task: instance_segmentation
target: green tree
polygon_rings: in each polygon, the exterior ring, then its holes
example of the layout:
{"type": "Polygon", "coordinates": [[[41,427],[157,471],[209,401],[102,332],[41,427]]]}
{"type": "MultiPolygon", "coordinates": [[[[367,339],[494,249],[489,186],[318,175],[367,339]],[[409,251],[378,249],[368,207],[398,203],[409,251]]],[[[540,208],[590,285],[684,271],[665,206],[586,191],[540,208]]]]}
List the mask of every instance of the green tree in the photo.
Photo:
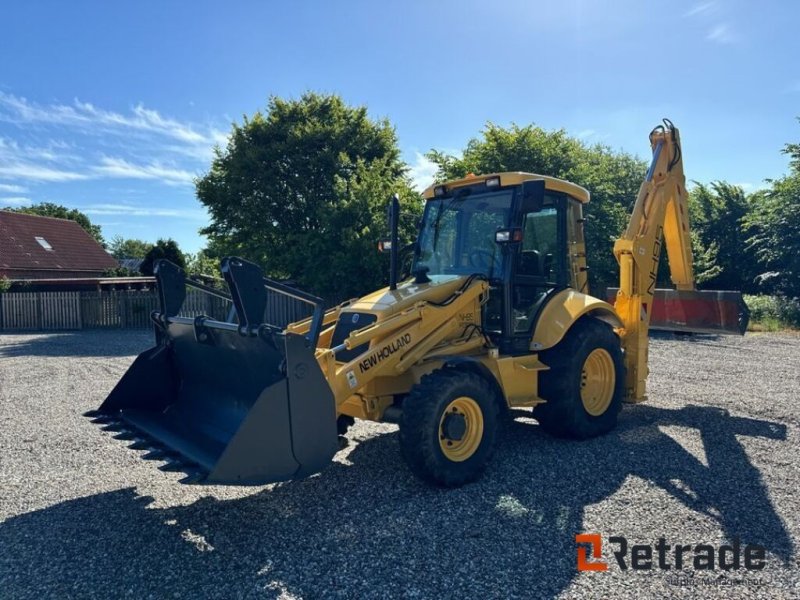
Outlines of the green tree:
{"type": "Polygon", "coordinates": [[[92,223],[88,217],[77,209],[72,209],[53,203],[45,202],[29,206],[13,209],[6,209],[17,212],[34,215],[52,217],[71,220],[75,221],[95,239],[99,243],[105,247],[105,241],[102,235],[101,227],[92,223]]]}
{"type": "Polygon", "coordinates": [[[751,204],[741,187],[717,180],[709,185],[696,183],[689,195],[690,223],[697,242],[694,246],[695,262],[695,269],[698,280],[705,288],[739,290],[747,292],[755,291],[755,279],[758,272],[758,265],[754,253],[746,251],[747,240],[748,236],[744,230],[744,220],[751,208],[751,204]],[[703,251],[711,252],[713,256],[713,268],[703,271],[703,251]]]}
{"type": "Polygon", "coordinates": [[[420,198],[410,188],[399,153],[395,132],[387,120],[370,120],[365,107],[349,107],[338,96],[309,93],[296,100],[270,99],[266,113],[259,112],[234,126],[225,149],[218,149],[209,172],[196,182],[197,195],[211,215],[211,224],[200,232],[208,236],[211,256],[238,255],[261,264],[269,276],[292,279],[303,287],[330,299],[362,294],[383,284],[387,276],[387,258],[376,253],[376,242],[385,235],[385,208],[391,192],[399,192],[406,210],[419,212],[420,198]]]}
{"type": "Polygon", "coordinates": [[[220,259],[210,254],[208,250],[203,249],[193,254],[189,253],[185,254],[186,262],[186,270],[189,275],[219,279],[222,277],[220,270],[220,259]]]}
{"type": "Polygon", "coordinates": [[[186,268],[186,261],[176,242],[171,239],[159,239],[146,255],[143,260],[140,270],[143,275],[152,275],[155,261],[159,259],[166,259],[176,264],[182,268],[186,268]]]}
{"type": "Polygon", "coordinates": [[[103,272],[103,277],[139,277],[143,274],[137,271],[134,271],[125,267],[118,267],[107,269],[103,272]]]}
{"type": "Polygon", "coordinates": [[[129,258],[144,258],[153,247],[153,244],[142,240],[130,238],[128,239],[122,237],[116,234],[108,245],[108,249],[114,257],[118,259],[129,258]]]}
{"type": "Polygon", "coordinates": [[[754,252],[759,262],[760,270],[757,279],[761,286],[761,291],[784,294],[795,298],[800,297],[800,144],[787,144],[782,152],[791,156],[790,171],[786,176],[770,182],[770,187],[752,195],[751,209],[744,220],[746,231],[752,236],[747,240],[748,248],[754,252]]]}
{"type": "Polygon", "coordinates": [[[591,286],[615,285],[618,281],[617,265],[612,253],[613,242],[623,230],[646,170],[646,163],[627,153],[615,151],[603,145],[587,145],[575,138],[569,136],[565,130],[548,131],[534,125],[502,127],[489,122],[479,136],[469,141],[460,158],[434,150],[426,156],[440,167],[436,178],[441,181],[465,176],[469,172],[480,174],[507,171],[525,171],[563,178],[590,189],[592,200],[585,208],[589,271],[591,286]]]}

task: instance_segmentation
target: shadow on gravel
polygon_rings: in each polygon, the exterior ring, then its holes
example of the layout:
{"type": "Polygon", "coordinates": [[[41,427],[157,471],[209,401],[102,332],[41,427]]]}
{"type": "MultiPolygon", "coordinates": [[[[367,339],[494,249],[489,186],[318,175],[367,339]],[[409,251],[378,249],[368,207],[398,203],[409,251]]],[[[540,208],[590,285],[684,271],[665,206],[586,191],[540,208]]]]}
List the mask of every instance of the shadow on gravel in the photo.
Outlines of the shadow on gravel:
{"type": "Polygon", "coordinates": [[[96,357],[135,356],[153,345],[153,333],[148,330],[81,330],[83,331],[50,333],[44,332],[22,332],[18,334],[0,334],[0,357],[46,356],[59,357],[96,357]]]}
{"type": "Polygon", "coordinates": [[[655,483],[689,508],[717,521],[727,537],[739,536],[744,543],[760,543],[785,563],[794,552],[789,534],[771,504],[758,470],[751,464],[736,436],[755,436],[784,441],[786,427],[771,422],[735,417],[715,408],[692,406],[677,410],[638,406],[625,409],[618,430],[608,436],[582,443],[555,440],[542,434],[532,421],[511,421],[490,469],[480,482],[455,490],[435,490],[416,481],[400,461],[394,432],[356,444],[347,457],[350,464],[335,463],[318,476],[277,486],[240,499],[220,500],[207,496],[187,506],[148,508],[151,498],[138,496],[133,487],[82,498],[12,518],[0,525],[0,589],[25,590],[31,597],[84,595],[154,597],[274,597],[284,592],[306,598],[329,596],[360,598],[376,596],[546,598],[560,593],[576,575],[574,535],[583,531],[584,508],[611,496],[631,474],[655,483]],[[672,425],[700,430],[709,466],[705,466],[656,426],[672,425]]]}

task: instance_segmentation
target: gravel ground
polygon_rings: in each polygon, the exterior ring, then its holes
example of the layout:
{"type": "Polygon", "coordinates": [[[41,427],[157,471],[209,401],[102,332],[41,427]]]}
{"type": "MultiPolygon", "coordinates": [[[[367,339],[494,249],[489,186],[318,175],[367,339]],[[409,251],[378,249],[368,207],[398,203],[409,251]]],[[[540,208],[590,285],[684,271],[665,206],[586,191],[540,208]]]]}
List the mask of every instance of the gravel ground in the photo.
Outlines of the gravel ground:
{"type": "Polygon", "coordinates": [[[97,332],[74,334],[0,336],[0,596],[14,598],[69,597],[237,598],[242,597],[406,597],[410,598],[685,597],[800,598],[797,544],[800,536],[796,494],[800,475],[798,390],[800,386],[800,336],[767,334],[735,338],[655,339],[651,347],[650,402],[623,408],[618,429],[605,437],[581,443],[549,439],[524,412],[509,422],[490,469],[480,482],[455,490],[434,490],[417,481],[400,460],[395,426],[361,422],[348,433],[351,443],[324,473],[305,480],[257,488],[220,488],[178,485],[179,474],[165,473],[79,415],[98,406],[138,352],[149,346],[149,334],[97,332]],[[626,536],[630,543],[653,543],[662,536],[671,544],[720,544],[735,538],[767,547],[767,566],[760,572],[682,570],[685,586],[675,585],[675,571],[621,571],[604,541],[608,572],[576,572],[576,533],[626,536]]]}

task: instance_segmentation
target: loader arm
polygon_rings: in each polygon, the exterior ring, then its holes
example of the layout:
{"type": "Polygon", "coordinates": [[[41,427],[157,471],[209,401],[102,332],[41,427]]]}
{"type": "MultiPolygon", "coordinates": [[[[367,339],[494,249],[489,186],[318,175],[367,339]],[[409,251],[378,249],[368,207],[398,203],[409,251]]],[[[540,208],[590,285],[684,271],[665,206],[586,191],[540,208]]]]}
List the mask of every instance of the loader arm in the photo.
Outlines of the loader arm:
{"type": "Polygon", "coordinates": [[[666,243],[671,279],[678,291],[691,291],[695,289],[688,211],[688,195],[686,191],[679,132],[668,120],[664,120],[664,125],[656,127],[649,135],[653,154],[651,163],[638,194],[628,226],[624,234],[614,244],[614,254],[620,266],[620,283],[614,307],[623,323],[621,335],[625,355],[626,377],[626,395],[629,402],[640,402],[646,400],[646,380],[648,373],[649,326],[651,317],[662,244],[666,243]]]}

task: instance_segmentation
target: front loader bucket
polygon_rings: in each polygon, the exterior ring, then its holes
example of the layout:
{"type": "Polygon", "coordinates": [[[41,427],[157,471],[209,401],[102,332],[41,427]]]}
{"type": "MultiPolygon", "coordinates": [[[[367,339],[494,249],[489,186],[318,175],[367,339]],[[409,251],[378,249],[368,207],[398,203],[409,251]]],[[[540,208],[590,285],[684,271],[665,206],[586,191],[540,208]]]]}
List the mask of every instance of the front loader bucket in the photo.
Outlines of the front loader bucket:
{"type": "MultiPolygon", "coordinates": [[[[675,332],[741,335],[745,333],[749,320],[749,312],[741,293],[733,291],[720,291],[696,290],[688,291],[668,289],[655,289],[650,318],[650,329],[675,332]]],[[[617,293],[617,288],[608,288],[609,301],[613,303],[617,293]]]]}
{"type": "Polygon", "coordinates": [[[265,280],[256,266],[239,259],[226,259],[222,265],[238,317],[238,324],[218,322],[206,317],[190,318],[178,317],[186,282],[181,271],[171,263],[159,262],[157,273],[163,311],[154,314],[159,344],[140,355],[96,412],[89,414],[109,429],[122,432],[119,438],[133,440],[132,447],[151,451],[145,457],[165,459],[164,470],[185,470],[191,475],[187,481],[212,484],[262,484],[305,476],[323,469],[338,449],[334,396],[316,360],[312,336],[295,335],[261,323],[266,303],[265,280]]]}

